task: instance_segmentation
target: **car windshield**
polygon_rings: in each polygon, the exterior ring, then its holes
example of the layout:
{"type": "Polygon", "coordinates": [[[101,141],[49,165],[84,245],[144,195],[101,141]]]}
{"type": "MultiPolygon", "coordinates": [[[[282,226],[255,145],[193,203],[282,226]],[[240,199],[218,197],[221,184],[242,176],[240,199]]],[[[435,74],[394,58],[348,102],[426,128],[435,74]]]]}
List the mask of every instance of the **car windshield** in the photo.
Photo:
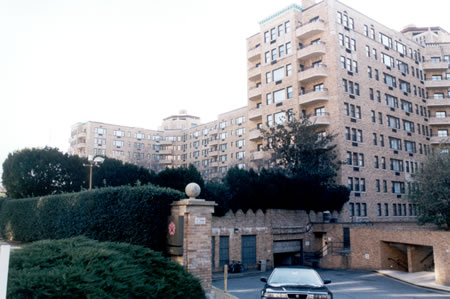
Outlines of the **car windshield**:
{"type": "Polygon", "coordinates": [[[268,284],[272,286],[296,285],[319,287],[323,286],[323,283],[317,272],[311,269],[297,269],[284,268],[280,269],[275,269],[268,280],[268,284]]]}

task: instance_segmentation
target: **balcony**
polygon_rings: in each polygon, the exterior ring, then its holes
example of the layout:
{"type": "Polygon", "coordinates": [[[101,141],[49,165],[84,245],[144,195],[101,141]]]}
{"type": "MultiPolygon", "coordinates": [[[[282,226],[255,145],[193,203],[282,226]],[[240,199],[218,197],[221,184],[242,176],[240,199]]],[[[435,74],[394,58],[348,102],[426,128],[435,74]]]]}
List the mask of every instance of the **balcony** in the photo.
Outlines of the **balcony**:
{"type": "Polygon", "coordinates": [[[250,49],[249,48],[247,55],[247,59],[250,61],[256,61],[260,59],[261,51],[261,49],[260,44],[258,44],[250,49]]]}
{"type": "Polygon", "coordinates": [[[158,153],[158,154],[163,155],[170,155],[174,153],[170,150],[160,150],[158,153]]]}
{"type": "Polygon", "coordinates": [[[259,129],[255,128],[251,130],[250,129],[249,135],[249,139],[252,140],[258,140],[263,138],[262,132],[259,129]]]}
{"type": "Polygon", "coordinates": [[[219,162],[217,161],[213,162],[211,162],[210,165],[210,167],[218,167],[219,166],[219,162]]]}
{"type": "Polygon", "coordinates": [[[158,163],[166,165],[171,164],[172,164],[173,160],[166,159],[162,159],[158,161],[160,162],[158,163]]]}
{"type": "Polygon", "coordinates": [[[308,68],[302,69],[304,70],[299,70],[298,76],[298,80],[303,83],[314,80],[322,79],[327,77],[328,76],[327,72],[327,68],[325,64],[317,64],[319,65],[312,66],[308,68]]]}
{"type": "Polygon", "coordinates": [[[447,117],[430,117],[429,120],[429,125],[450,125],[450,116],[445,116],[447,117]]]}
{"type": "Polygon", "coordinates": [[[171,145],[175,142],[172,141],[162,140],[158,142],[158,144],[163,145],[171,145]]]}
{"type": "Polygon", "coordinates": [[[441,61],[437,62],[429,60],[423,63],[423,70],[426,71],[430,71],[445,70],[449,68],[449,63],[446,61],[441,61]]]}
{"type": "Polygon", "coordinates": [[[209,156],[214,157],[214,156],[218,156],[219,152],[218,150],[212,150],[208,152],[209,156]]]}
{"type": "Polygon", "coordinates": [[[450,87],[450,80],[426,80],[425,83],[425,87],[428,88],[445,88],[450,87]]]}
{"type": "Polygon", "coordinates": [[[253,67],[248,70],[248,79],[252,81],[258,81],[258,83],[261,79],[261,67],[258,65],[253,67]]]}
{"type": "Polygon", "coordinates": [[[215,135],[219,132],[218,131],[215,127],[214,129],[211,129],[207,132],[211,135],[215,135]]]}
{"type": "Polygon", "coordinates": [[[300,105],[306,106],[313,105],[324,102],[328,101],[329,97],[328,96],[328,90],[325,88],[323,88],[319,90],[311,90],[307,91],[303,94],[299,94],[299,101],[300,105]]]}
{"type": "Polygon", "coordinates": [[[326,112],[322,112],[322,113],[311,116],[310,119],[311,123],[321,126],[325,126],[330,124],[330,117],[329,113],[326,112]]]}
{"type": "Polygon", "coordinates": [[[297,51],[297,58],[302,60],[306,60],[316,56],[324,55],[326,52],[326,47],[324,42],[320,41],[319,42],[307,46],[302,48],[297,51]]]}
{"type": "Polygon", "coordinates": [[[432,136],[430,141],[432,145],[433,144],[450,144],[450,136],[432,136]]]}
{"type": "Polygon", "coordinates": [[[262,119],[262,109],[260,108],[253,108],[248,111],[248,116],[249,120],[258,120],[262,119]]]}
{"type": "Polygon", "coordinates": [[[430,107],[439,107],[450,106],[450,98],[446,97],[447,98],[441,98],[429,97],[427,100],[427,106],[430,107]]]}
{"type": "Polygon", "coordinates": [[[296,28],[296,36],[300,39],[306,39],[320,33],[325,31],[325,22],[322,20],[316,20],[318,21],[314,21],[306,23],[301,25],[296,28]]]}
{"type": "Polygon", "coordinates": [[[250,101],[253,101],[261,99],[261,86],[256,87],[256,86],[252,87],[251,87],[248,92],[248,97],[250,101]]]}
{"type": "Polygon", "coordinates": [[[255,151],[251,153],[252,155],[252,160],[266,160],[270,158],[270,153],[263,151],[255,151]]]}
{"type": "Polygon", "coordinates": [[[208,144],[211,146],[215,146],[219,144],[218,143],[219,139],[213,139],[215,140],[210,140],[208,144]]]}

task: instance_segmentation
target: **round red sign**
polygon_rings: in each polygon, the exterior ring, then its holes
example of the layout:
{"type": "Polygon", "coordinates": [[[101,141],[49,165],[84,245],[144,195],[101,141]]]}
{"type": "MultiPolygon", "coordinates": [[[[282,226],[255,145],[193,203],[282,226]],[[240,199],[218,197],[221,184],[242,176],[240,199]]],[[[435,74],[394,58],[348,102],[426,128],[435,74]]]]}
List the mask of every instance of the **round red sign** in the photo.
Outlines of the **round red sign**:
{"type": "Polygon", "coordinates": [[[171,221],[168,227],[169,233],[169,235],[173,236],[175,234],[176,228],[175,224],[172,222],[171,221]]]}

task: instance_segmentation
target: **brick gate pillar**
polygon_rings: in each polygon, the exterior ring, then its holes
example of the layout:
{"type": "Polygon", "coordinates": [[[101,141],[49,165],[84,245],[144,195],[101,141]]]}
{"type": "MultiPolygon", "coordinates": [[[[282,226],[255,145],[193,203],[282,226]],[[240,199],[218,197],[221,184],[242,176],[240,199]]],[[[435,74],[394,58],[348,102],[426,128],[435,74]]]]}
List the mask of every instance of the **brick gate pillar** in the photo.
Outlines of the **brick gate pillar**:
{"type": "Polygon", "coordinates": [[[186,268],[186,270],[201,280],[202,286],[208,295],[211,291],[212,263],[212,247],[211,243],[212,225],[212,215],[214,211],[215,202],[207,201],[195,198],[200,194],[200,188],[196,183],[192,183],[186,186],[186,193],[189,198],[172,203],[172,207],[171,214],[172,218],[182,216],[183,228],[182,245],[182,249],[180,248],[180,254],[172,256],[172,260],[186,268]]]}

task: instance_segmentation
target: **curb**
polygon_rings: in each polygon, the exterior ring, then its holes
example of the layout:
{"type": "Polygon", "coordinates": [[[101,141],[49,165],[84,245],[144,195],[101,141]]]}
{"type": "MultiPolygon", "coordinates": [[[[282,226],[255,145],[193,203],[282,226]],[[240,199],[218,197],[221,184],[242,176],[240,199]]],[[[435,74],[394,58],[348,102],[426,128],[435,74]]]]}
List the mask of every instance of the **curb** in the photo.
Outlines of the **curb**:
{"type": "Polygon", "coordinates": [[[433,290],[441,291],[443,292],[450,293],[450,291],[439,287],[440,286],[433,286],[420,284],[414,283],[410,281],[385,273],[381,272],[377,270],[376,271],[376,272],[384,276],[401,281],[408,284],[413,285],[417,287],[425,288],[433,290]]]}

